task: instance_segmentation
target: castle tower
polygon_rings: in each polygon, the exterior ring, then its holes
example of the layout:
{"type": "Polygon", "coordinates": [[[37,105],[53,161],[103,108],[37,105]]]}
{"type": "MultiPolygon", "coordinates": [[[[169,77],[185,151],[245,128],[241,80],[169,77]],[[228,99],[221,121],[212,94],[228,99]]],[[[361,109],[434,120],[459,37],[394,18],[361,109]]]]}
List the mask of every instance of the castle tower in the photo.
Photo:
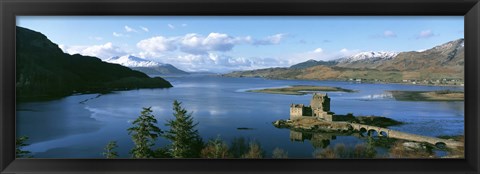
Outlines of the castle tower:
{"type": "Polygon", "coordinates": [[[312,110],[319,110],[326,111],[326,112],[330,111],[330,99],[327,94],[314,93],[314,94],[310,103],[312,110]]]}
{"type": "Polygon", "coordinates": [[[302,117],[304,108],[304,105],[302,104],[292,104],[290,107],[290,119],[293,120],[297,118],[298,118],[302,117]]]}

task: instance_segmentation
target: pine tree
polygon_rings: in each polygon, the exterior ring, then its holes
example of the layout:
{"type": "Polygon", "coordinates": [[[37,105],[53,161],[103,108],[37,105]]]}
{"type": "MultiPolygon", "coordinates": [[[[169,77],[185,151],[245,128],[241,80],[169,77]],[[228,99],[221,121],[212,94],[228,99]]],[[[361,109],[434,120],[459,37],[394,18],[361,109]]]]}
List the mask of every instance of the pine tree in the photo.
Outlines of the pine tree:
{"type": "Polygon", "coordinates": [[[110,141],[106,146],[104,149],[105,149],[105,152],[103,152],[103,156],[108,159],[115,158],[119,157],[118,156],[118,154],[115,150],[118,146],[116,142],[117,141],[110,141]]]}
{"type": "Polygon", "coordinates": [[[172,142],[170,151],[172,158],[196,158],[200,157],[200,152],[203,147],[203,142],[198,132],[195,128],[199,123],[194,123],[193,118],[191,113],[187,113],[187,110],[181,107],[181,103],[175,100],[173,104],[174,115],[175,119],[167,121],[166,126],[170,127],[170,131],[169,129],[164,136],[172,142]]]}
{"type": "Polygon", "coordinates": [[[30,138],[26,136],[21,136],[16,139],[16,158],[28,158],[32,157],[27,155],[31,153],[30,151],[26,151],[22,150],[22,148],[29,145],[29,144],[24,143],[30,138]]]}
{"type": "Polygon", "coordinates": [[[131,151],[132,157],[135,158],[153,158],[155,155],[154,151],[150,148],[155,145],[155,141],[162,133],[161,129],[156,126],[157,122],[154,116],[150,107],[143,109],[140,116],[132,123],[134,126],[127,129],[129,133],[132,137],[132,139],[135,145],[131,151]]]}

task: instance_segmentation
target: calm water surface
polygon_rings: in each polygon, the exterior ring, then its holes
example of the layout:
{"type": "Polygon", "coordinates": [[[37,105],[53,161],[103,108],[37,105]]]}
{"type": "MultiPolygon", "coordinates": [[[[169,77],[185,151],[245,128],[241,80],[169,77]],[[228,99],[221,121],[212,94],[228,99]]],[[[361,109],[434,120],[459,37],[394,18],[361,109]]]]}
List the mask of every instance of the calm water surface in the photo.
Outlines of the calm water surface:
{"type": "MultiPolygon", "coordinates": [[[[17,104],[17,134],[30,136],[29,146],[24,149],[31,151],[36,158],[102,158],[103,147],[110,141],[115,140],[119,146],[118,150],[121,157],[128,157],[133,144],[126,130],[134,119],[139,116],[143,107],[151,107],[159,123],[159,127],[165,130],[164,122],[168,119],[172,119],[172,102],[178,99],[188,111],[192,112],[195,120],[199,122],[198,128],[201,135],[205,140],[219,136],[228,142],[237,137],[244,137],[253,140],[259,141],[269,157],[274,148],[278,147],[288,151],[289,157],[310,158],[314,149],[343,143],[351,147],[366,140],[353,136],[335,136],[321,135],[330,139],[328,143],[304,141],[291,141],[289,129],[277,129],[271,123],[276,120],[289,118],[289,106],[293,103],[309,104],[311,94],[302,96],[255,93],[244,92],[250,89],[288,86],[293,85],[312,85],[335,86],[359,91],[355,93],[333,92],[328,93],[331,99],[331,110],[337,114],[372,115],[384,116],[408,123],[403,125],[389,128],[406,132],[429,136],[450,135],[459,135],[464,133],[464,102],[423,102],[395,101],[385,90],[410,90],[414,91],[437,90],[464,90],[458,87],[442,87],[390,84],[362,84],[346,82],[328,81],[272,80],[257,78],[228,78],[224,77],[192,75],[180,77],[166,77],[175,87],[168,89],[146,89],[115,92],[99,96],[95,94],[69,96],[58,100],[17,104]],[[238,127],[248,127],[254,130],[237,130],[238,127]]],[[[169,144],[165,139],[159,138],[157,145],[162,146],[169,144]]]]}

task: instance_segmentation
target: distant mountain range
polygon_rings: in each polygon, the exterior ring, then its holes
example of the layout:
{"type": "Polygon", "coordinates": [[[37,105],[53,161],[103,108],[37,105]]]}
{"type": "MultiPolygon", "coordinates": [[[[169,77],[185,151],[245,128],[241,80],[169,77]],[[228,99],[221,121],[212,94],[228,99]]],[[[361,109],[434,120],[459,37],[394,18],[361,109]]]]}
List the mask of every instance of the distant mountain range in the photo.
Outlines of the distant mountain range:
{"type": "Polygon", "coordinates": [[[334,60],[326,61],[319,61],[311,59],[305,62],[293,65],[289,68],[300,69],[307,68],[319,65],[331,66],[335,66],[351,68],[365,68],[367,67],[372,68],[376,65],[383,64],[383,63],[396,57],[399,54],[396,52],[390,52],[378,51],[376,52],[372,51],[367,52],[363,52],[347,57],[339,58],[334,60]]]}
{"type": "Polygon", "coordinates": [[[80,54],[71,55],[64,53],[56,44],[52,42],[44,35],[38,32],[28,29],[20,27],[16,27],[16,83],[17,101],[50,98],[54,98],[66,96],[76,93],[107,92],[114,90],[119,90],[143,88],[162,88],[173,87],[169,82],[160,77],[152,78],[141,72],[116,64],[104,62],[99,58],[79,55],[80,54]]]}
{"type": "Polygon", "coordinates": [[[451,81],[457,84],[463,83],[464,75],[464,39],[459,39],[445,43],[424,51],[394,52],[387,52],[373,51],[360,53],[347,57],[342,57],[334,60],[324,61],[310,60],[284,68],[272,68],[244,71],[238,71],[226,74],[223,76],[236,77],[258,77],[278,79],[298,79],[321,80],[355,80],[359,79],[365,81],[391,82],[426,83],[430,84],[435,83],[448,83],[444,81],[451,81]]]}
{"type": "Polygon", "coordinates": [[[105,60],[105,62],[113,63],[122,65],[138,71],[140,71],[149,75],[163,75],[184,74],[190,74],[177,68],[170,64],[165,64],[148,60],[137,57],[131,55],[127,55],[125,56],[117,57],[113,57],[109,59],[105,60]]]}
{"type": "Polygon", "coordinates": [[[391,60],[395,58],[399,53],[395,52],[387,52],[379,51],[375,52],[372,51],[368,52],[362,52],[348,57],[342,58],[335,60],[339,63],[335,66],[351,68],[375,68],[376,65],[384,64],[386,62],[391,60]]]}

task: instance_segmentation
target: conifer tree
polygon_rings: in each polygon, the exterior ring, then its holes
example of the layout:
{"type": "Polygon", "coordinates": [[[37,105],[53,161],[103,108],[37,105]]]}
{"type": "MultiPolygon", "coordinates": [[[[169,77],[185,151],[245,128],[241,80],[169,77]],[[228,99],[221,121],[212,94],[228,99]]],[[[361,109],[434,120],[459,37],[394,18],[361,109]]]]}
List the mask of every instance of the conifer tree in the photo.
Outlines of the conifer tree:
{"type": "Polygon", "coordinates": [[[155,155],[154,151],[150,148],[155,145],[155,141],[162,133],[161,129],[156,126],[157,121],[152,113],[151,107],[147,108],[143,108],[143,111],[141,111],[141,115],[132,123],[134,126],[127,129],[132,138],[133,142],[135,144],[130,153],[131,153],[133,158],[153,158],[155,155]]]}
{"type": "Polygon", "coordinates": [[[105,151],[103,152],[103,156],[108,159],[115,158],[119,157],[118,156],[118,154],[115,150],[118,146],[116,142],[117,141],[110,141],[106,146],[104,149],[105,151]]]}
{"type": "Polygon", "coordinates": [[[28,158],[32,157],[27,155],[31,153],[30,151],[26,151],[22,150],[22,148],[29,145],[30,144],[26,144],[26,141],[30,138],[26,136],[21,136],[16,139],[16,158],[28,158]]]}
{"type": "Polygon", "coordinates": [[[187,110],[181,107],[181,102],[175,100],[173,104],[174,115],[175,119],[169,120],[167,121],[166,126],[170,127],[170,130],[166,131],[165,138],[171,141],[170,153],[173,158],[196,158],[200,157],[200,152],[203,147],[203,142],[199,134],[197,129],[195,128],[199,123],[194,123],[193,118],[191,113],[187,113],[187,110]]]}

